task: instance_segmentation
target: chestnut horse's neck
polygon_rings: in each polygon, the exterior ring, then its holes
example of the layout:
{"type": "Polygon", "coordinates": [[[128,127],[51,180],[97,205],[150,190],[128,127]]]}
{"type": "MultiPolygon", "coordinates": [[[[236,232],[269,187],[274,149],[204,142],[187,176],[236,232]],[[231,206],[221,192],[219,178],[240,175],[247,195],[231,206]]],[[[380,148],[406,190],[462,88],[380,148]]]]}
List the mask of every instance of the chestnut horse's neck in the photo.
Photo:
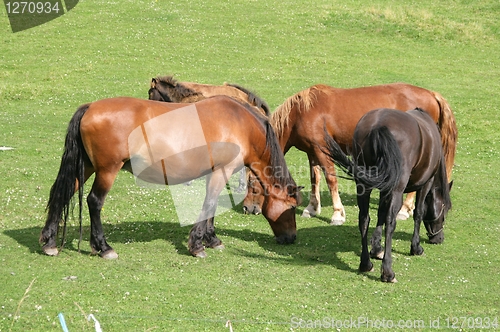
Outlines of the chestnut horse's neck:
{"type": "Polygon", "coordinates": [[[292,132],[297,121],[300,121],[300,117],[310,110],[314,105],[317,99],[317,93],[325,90],[326,86],[320,85],[315,85],[296,94],[288,98],[283,104],[279,106],[271,116],[271,122],[277,135],[283,152],[285,153],[294,145],[292,132]]]}

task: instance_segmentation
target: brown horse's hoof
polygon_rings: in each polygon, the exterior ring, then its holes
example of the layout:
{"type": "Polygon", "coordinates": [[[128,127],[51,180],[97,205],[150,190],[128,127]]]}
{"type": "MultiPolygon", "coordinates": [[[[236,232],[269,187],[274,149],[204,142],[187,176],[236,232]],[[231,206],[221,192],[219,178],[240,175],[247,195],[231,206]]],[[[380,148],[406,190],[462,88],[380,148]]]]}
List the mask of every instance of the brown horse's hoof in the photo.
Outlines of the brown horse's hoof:
{"type": "Polygon", "coordinates": [[[194,253],[192,253],[193,256],[199,258],[206,258],[207,256],[206,252],[204,251],[206,250],[201,250],[201,251],[194,253]]]}
{"type": "Polygon", "coordinates": [[[58,249],[56,248],[43,248],[44,253],[49,256],[57,256],[59,253],[58,249]]]}
{"type": "Polygon", "coordinates": [[[224,250],[225,248],[224,244],[222,244],[212,247],[214,250],[224,250]]]}
{"type": "Polygon", "coordinates": [[[105,252],[100,254],[101,257],[105,259],[111,260],[116,259],[118,258],[118,254],[113,250],[109,250],[105,252]]]}

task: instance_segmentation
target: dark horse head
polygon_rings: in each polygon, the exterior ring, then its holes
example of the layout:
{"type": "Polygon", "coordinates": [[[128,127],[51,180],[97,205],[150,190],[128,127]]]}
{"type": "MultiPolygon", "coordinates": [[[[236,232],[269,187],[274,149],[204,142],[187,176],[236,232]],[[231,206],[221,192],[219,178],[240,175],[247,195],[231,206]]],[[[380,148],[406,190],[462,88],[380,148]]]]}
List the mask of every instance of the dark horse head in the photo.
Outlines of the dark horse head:
{"type": "Polygon", "coordinates": [[[436,173],[434,177],[433,185],[426,197],[424,203],[424,211],[423,222],[426,229],[429,242],[433,244],[441,244],[444,240],[444,228],[445,218],[452,205],[450,196],[450,192],[453,182],[447,183],[447,177],[445,176],[445,165],[443,160],[441,164],[443,169],[436,173]]]}
{"type": "Polygon", "coordinates": [[[182,84],[180,84],[171,76],[164,76],[162,77],[157,77],[152,79],[148,93],[149,99],[152,100],[167,102],[191,102],[200,100],[205,98],[198,92],[186,87],[182,84]]]}

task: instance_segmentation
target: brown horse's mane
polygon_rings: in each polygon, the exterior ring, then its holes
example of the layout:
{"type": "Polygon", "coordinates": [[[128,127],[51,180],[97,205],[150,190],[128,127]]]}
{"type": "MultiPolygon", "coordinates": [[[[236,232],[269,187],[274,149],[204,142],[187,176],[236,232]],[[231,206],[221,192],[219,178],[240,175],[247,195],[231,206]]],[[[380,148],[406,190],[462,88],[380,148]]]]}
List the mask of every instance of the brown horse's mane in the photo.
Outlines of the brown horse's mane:
{"type": "Polygon", "coordinates": [[[265,101],[249,90],[239,85],[230,83],[224,83],[224,85],[232,87],[237,89],[241,91],[247,95],[248,97],[248,101],[253,105],[260,109],[264,110],[265,115],[268,117],[270,116],[270,111],[269,107],[265,101]]]}
{"type": "Polygon", "coordinates": [[[299,92],[285,100],[285,102],[276,108],[274,112],[271,116],[271,123],[279,138],[282,135],[283,131],[288,124],[290,114],[295,107],[298,114],[307,112],[314,105],[317,100],[319,93],[329,93],[331,88],[325,85],[318,84],[299,92]]]}
{"type": "Polygon", "coordinates": [[[202,94],[185,86],[181,83],[180,83],[171,76],[157,76],[151,83],[151,88],[161,89],[163,93],[169,95],[171,100],[177,100],[183,102],[194,102],[206,99],[202,94]]]}

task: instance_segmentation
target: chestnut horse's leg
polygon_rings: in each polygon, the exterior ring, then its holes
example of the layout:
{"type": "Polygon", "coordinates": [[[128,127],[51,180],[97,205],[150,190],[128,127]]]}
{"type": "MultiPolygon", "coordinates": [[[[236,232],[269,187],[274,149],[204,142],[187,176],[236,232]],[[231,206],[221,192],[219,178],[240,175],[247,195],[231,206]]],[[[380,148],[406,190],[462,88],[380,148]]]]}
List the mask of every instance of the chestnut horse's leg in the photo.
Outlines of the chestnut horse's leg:
{"type": "Polygon", "coordinates": [[[397,282],[395,275],[392,269],[392,238],[396,225],[396,216],[402,205],[403,197],[402,191],[395,191],[392,193],[381,193],[378,214],[378,225],[385,222],[385,243],[384,256],[382,262],[381,280],[384,282],[390,282],[394,283],[397,282]]]}
{"type": "Polygon", "coordinates": [[[316,151],[319,163],[325,175],[325,179],[326,181],[332,197],[333,208],[334,212],[331,221],[330,225],[342,225],[345,221],[345,210],[343,205],[341,201],[338,189],[338,185],[335,168],[329,157],[320,151],[316,151]]]}
{"type": "Polygon", "coordinates": [[[106,169],[106,171],[96,172],[95,179],[91,190],[87,198],[87,202],[91,221],[91,229],[90,244],[93,254],[98,254],[102,257],[108,259],[115,259],[119,257],[110,245],[106,242],[101,221],[101,210],[107,195],[116,177],[116,176],[122,165],[118,165],[117,169],[106,169]]]}
{"type": "Polygon", "coordinates": [[[308,206],[304,210],[301,217],[308,218],[313,217],[321,213],[320,187],[321,173],[321,167],[315,164],[312,157],[308,156],[309,157],[310,175],[311,185],[310,200],[308,206]]]}
{"type": "Polygon", "coordinates": [[[403,205],[397,216],[397,220],[405,220],[409,218],[413,213],[413,211],[415,207],[414,200],[415,196],[415,192],[411,192],[406,195],[406,199],[404,200],[403,205]]]}

